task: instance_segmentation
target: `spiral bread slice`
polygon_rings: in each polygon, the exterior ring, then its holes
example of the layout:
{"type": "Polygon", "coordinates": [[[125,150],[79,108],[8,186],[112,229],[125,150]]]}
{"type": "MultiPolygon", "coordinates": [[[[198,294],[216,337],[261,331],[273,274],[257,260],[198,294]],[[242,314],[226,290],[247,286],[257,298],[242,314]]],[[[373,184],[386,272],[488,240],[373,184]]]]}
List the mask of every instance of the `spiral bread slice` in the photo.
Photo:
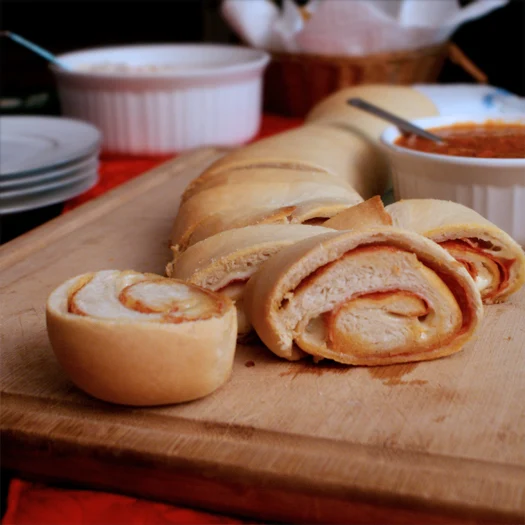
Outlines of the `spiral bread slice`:
{"type": "Polygon", "coordinates": [[[258,335],[271,351],[285,359],[294,360],[310,354],[316,359],[327,358],[352,365],[382,365],[434,359],[456,353],[472,337],[481,320],[483,309],[479,292],[467,271],[447,251],[428,239],[415,233],[387,226],[378,228],[341,232],[331,232],[301,241],[282,250],[264,263],[247,284],[244,295],[246,312],[258,335]]]}
{"type": "Polygon", "coordinates": [[[256,180],[215,186],[198,192],[183,203],[174,222],[171,238],[174,253],[180,253],[199,240],[225,230],[255,224],[281,222],[294,224],[329,218],[343,210],[362,201],[361,197],[351,187],[340,182],[331,185],[328,181],[311,181],[309,174],[304,182],[299,180],[266,182],[256,180]],[[231,214],[232,220],[227,218],[231,214]]]}
{"type": "Polygon", "coordinates": [[[166,271],[168,276],[188,281],[205,288],[226,294],[236,303],[238,321],[238,333],[241,338],[249,333],[252,328],[245,315],[243,301],[244,287],[249,278],[256,273],[261,264],[285,247],[303,239],[331,231],[329,228],[303,225],[291,225],[263,224],[225,231],[194,244],[172,263],[168,264],[166,271]]]}
{"type": "Polygon", "coordinates": [[[192,284],[155,275],[128,271],[106,270],[78,276],[68,280],[53,291],[49,297],[46,308],[47,329],[52,348],[60,364],[75,384],[81,389],[97,398],[114,403],[138,406],[168,404],[192,400],[208,395],[226,382],[231,374],[236,343],[237,320],[234,306],[230,299],[192,284]]]}
{"type": "Polygon", "coordinates": [[[521,288],[525,282],[525,255],[521,247],[505,232],[473,210],[455,202],[431,199],[410,199],[397,202],[386,207],[386,211],[391,215],[394,225],[420,233],[439,244],[464,265],[476,283],[485,304],[499,303],[521,288]]]}

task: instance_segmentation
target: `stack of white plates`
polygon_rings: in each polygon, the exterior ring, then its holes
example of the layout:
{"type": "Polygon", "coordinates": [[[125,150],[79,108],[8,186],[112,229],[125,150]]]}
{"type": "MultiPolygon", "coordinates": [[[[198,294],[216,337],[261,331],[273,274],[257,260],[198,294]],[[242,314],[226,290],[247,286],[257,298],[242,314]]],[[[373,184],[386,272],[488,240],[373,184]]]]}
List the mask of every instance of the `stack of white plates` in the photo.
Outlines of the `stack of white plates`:
{"type": "Polygon", "coordinates": [[[0,214],[11,214],[43,207],[65,201],[86,191],[98,182],[98,158],[100,149],[101,135],[97,128],[85,122],[66,118],[21,116],[0,117],[0,214]]]}

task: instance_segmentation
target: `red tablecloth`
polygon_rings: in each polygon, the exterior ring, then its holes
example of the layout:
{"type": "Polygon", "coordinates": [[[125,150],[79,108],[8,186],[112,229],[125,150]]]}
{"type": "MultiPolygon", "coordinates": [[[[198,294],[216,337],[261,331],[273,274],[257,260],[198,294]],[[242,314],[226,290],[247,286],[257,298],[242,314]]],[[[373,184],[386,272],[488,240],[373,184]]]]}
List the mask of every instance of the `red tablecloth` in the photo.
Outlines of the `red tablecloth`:
{"type": "MultiPolygon", "coordinates": [[[[1,525],[124,525],[244,523],[240,520],[169,505],[117,495],[86,490],[75,490],[24,481],[16,478],[11,480],[9,489],[6,512],[1,525]]],[[[69,201],[64,208],[64,213],[85,202],[90,200],[168,160],[172,156],[156,157],[128,157],[112,155],[102,155],[100,169],[100,181],[94,188],[82,195],[69,201]]],[[[303,122],[298,119],[290,119],[269,115],[265,115],[258,139],[298,126],[303,122]]]]}

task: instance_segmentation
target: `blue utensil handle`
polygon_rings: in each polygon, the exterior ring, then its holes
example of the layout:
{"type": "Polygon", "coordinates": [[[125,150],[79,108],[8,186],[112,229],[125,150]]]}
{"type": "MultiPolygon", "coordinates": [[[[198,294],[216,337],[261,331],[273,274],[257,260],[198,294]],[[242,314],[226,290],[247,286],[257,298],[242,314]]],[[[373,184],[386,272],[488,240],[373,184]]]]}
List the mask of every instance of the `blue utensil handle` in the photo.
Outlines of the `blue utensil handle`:
{"type": "Polygon", "coordinates": [[[32,51],[47,60],[55,64],[64,69],[69,69],[69,67],[65,65],[55,57],[56,56],[34,43],[17,34],[10,31],[2,31],[1,34],[32,51]]]}

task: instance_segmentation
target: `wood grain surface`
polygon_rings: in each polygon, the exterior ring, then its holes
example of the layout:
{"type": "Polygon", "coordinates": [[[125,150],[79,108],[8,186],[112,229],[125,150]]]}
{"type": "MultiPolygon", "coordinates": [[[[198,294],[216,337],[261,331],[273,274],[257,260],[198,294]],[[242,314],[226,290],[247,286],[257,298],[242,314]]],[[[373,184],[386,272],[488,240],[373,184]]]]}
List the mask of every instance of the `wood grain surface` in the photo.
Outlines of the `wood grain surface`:
{"type": "Polygon", "coordinates": [[[47,339],[44,311],[46,298],[55,287],[68,278],[87,271],[116,268],[162,273],[169,259],[168,238],[181,193],[187,183],[220,155],[216,149],[194,152],[166,164],[0,248],[1,394],[2,466],[31,477],[77,481],[87,485],[261,519],[303,522],[384,523],[525,522],[525,289],[507,303],[488,307],[482,328],[461,353],[434,362],[373,368],[348,367],[332,364],[290,363],[280,360],[259,344],[238,347],[232,379],[214,394],[201,400],[176,406],[142,409],[122,408],[94,400],[76,389],[58,366],[47,339]]]}

